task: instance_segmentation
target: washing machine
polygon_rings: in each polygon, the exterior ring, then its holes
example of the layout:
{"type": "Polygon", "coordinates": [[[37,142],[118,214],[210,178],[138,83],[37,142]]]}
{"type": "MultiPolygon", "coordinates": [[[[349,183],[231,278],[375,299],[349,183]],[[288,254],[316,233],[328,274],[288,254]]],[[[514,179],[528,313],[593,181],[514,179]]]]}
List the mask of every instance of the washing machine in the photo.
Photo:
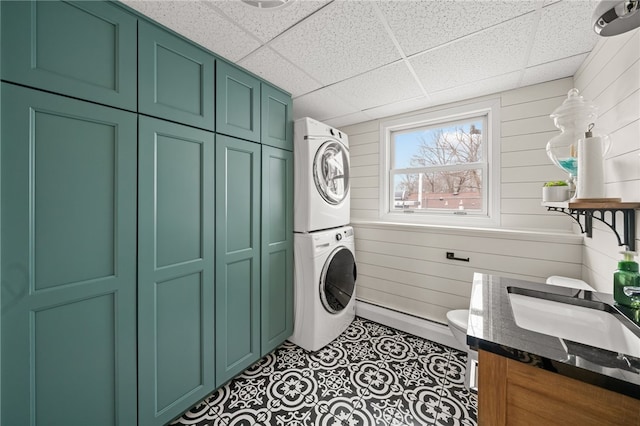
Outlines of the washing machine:
{"type": "Polygon", "coordinates": [[[294,232],[310,232],[348,225],[350,221],[349,170],[349,148],[347,135],[336,129],[307,117],[295,121],[294,129],[294,232]]]}
{"type": "Polygon", "coordinates": [[[355,260],[353,227],[347,226],[329,230],[307,233],[294,233],[295,259],[295,297],[294,334],[289,340],[306,350],[317,351],[340,335],[355,318],[355,295],[357,274],[355,260]]]}

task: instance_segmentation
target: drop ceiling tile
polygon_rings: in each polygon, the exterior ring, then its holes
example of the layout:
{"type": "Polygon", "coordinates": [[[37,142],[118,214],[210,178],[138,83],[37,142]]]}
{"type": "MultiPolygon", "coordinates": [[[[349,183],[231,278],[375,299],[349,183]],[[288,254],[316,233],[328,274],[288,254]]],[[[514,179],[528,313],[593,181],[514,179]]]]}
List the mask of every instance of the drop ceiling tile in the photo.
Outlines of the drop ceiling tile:
{"type": "Polygon", "coordinates": [[[592,0],[584,0],[580,1],[572,0],[554,3],[544,8],[536,33],[533,46],[527,66],[533,66],[584,53],[590,52],[598,41],[598,37],[592,29],[591,20],[591,15],[598,1],[592,0]]]}
{"type": "Polygon", "coordinates": [[[521,71],[517,71],[506,74],[496,76],[450,89],[437,92],[431,95],[431,100],[434,105],[438,105],[470,99],[483,96],[495,94],[518,87],[521,71]]]}
{"type": "Polygon", "coordinates": [[[260,9],[248,5],[238,0],[201,0],[212,7],[216,8],[246,30],[250,32],[265,43],[272,39],[329,2],[328,0],[315,0],[291,1],[287,6],[275,9],[260,9]]]}
{"type": "Polygon", "coordinates": [[[527,68],[524,73],[521,83],[522,86],[526,86],[567,77],[574,76],[578,69],[588,56],[588,52],[583,54],[579,55],[527,68]]]}
{"type": "Polygon", "coordinates": [[[340,82],[331,86],[332,90],[353,105],[361,109],[371,108],[423,95],[422,91],[420,87],[404,61],[400,61],[391,65],[380,68],[340,82]]]}
{"type": "Polygon", "coordinates": [[[388,36],[384,27],[369,2],[351,0],[349,1],[335,1],[292,28],[271,42],[270,46],[310,75],[325,84],[331,84],[400,59],[399,53],[388,36]]]}
{"type": "Polygon", "coordinates": [[[325,121],[326,124],[339,129],[353,124],[361,123],[369,121],[373,118],[364,112],[356,112],[348,115],[326,120],[325,121]]]}
{"type": "Polygon", "coordinates": [[[392,116],[418,110],[429,106],[433,103],[431,99],[424,96],[414,98],[402,101],[391,104],[379,106],[375,108],[368,109],[365,111],[370,117],[375,119],[391,117],[392,116]]]}
{"type": "Polygon", "coordinates": [[[428,94],[496,76],[520,69],[525,63],[526,47],[530,39],[535,21],[535,14],[528,14],[465,38],[443,47],[412,57],[410,61],[428,94]]]}
{"type": "Polygon", "coordinates": [[[429,49],[454,40],[458,38],[511,19],[536,9],[536,0],[504,1],[384,1],[376,2],[386,19],[393,33],[407,56],[429,49]]]}
{"type": "Polygon", "coordinates": [[[281,88],[291,93],[293,97],[299,96],[312,91],[319,89],[322,85],[293,65],[287,60],[266,46],[265,45],[238,62],[239,65],[281,88]]]}
{"type": "Polygon", "coordinates": [[[161,24],[223,57],[235,62],[260,46],[258,41],[225,18],[203,3],[194,1],[153,1],[126,0],[122,2],[161,24]]]}
{"type": "Polygon", "coordinates": [[[380,0],[376,2],[356,0],[299,0],[277,11],[253,11],[238,0],[182,0],[154,1],[124,0],[124,3],[188,38],[294,94],[294,116],[309,116],[343,125],[384,117],[515,88],[520,83],[528,85],[573,74],[598,39],[591,29],[590,16],[597,0],[504,0],[478,1],[456,0],[380,0]],[[429,96],[425,98],[408,70],[400,65],[400,54],[389,37],[381,18],[386,21],[409,60],[429,96]],[[523,56],[530,50],[530,59],[523,56]]]}
{"type": "Polygon", "coordinates": [[[343,116],[357,112],[359,110],[353,106],[347,104],[344,100],[339,97],[329,88],[324,88],[316,91],[293,99],[293,105],[294,119],[296,119],[308,116],[320,121],[343,116]]]}

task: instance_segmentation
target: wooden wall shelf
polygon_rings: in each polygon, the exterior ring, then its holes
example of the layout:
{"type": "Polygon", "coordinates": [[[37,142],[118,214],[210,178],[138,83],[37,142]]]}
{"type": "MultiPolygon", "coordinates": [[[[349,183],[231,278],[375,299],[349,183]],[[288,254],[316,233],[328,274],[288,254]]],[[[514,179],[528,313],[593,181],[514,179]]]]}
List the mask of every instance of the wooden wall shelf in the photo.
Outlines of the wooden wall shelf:
{"type": "Polygon", "coordinates": [[[587,237],[592,238],[593,219],[599,220],[606,225],[613,231],[617,238],[619,246],[627,246],[629,251],[635,251],[635,211],[640,208],[640,202],[593,201],[583,200],[576,201],[554,202],[543,202],[542,205],[546,207],[548,211],[554,211],[563,213],[573,218],[579,225],[582,233],[585,233],[587,237]],[[615,216],[620,211],[623,215],[623,235],[621,237],[616,228],[617,221],[615,216]],[[580,221],[583,219],[584,224],[580,221]]]}

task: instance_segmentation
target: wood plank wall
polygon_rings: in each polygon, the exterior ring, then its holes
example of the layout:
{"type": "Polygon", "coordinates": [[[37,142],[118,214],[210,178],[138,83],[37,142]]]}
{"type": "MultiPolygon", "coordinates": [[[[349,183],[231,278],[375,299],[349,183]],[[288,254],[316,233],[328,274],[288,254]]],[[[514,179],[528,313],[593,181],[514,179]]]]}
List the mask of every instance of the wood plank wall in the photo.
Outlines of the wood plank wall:
{"type": "MultiPolygon", "coordinates": [[[[351,160],[351,213],[356,235],[356,257],[359,269],[357,299],[446,324],[445,314],[448,310],[468,307],[473,272],[477,271],[542,282],[549,275],[561,275],[580,278],[582,267],[582,236],[572,234],[571,219],[560,214],[547,212],[540,204],[542,183],[548,180],[564,179],[565,175],[550,162],[545,152],[546,142],[558,132],[548,115],[562,103],[573,84],[573,78],[566,78],[454,104],[461,105],[499,96],[501,104],[501,230],[476,230],[457,228],[383,224],[379,222],[379,156],[380,148],[379,133],[380,119],[341,128],[349,135],[351,160]],[[445,259],[445,251],[454,251],[457,256],[471,258],[468,263],[445,259]]],[[[408,116],[450,107],[446,105],[402,115],[408,116]]]]}
{"type": "Polygon", "coordinates": [[[569,238],[562,236],[556,238],[546,235],[436,229],[369,223],[354,224],[356,239],[356,261],[358,266],[357,299],[441,323],[446,323],[445,313],[451,309],[468,309],[473,272],[480,272],[541,282],[550,275],[579,276],[581,264],[581,242],[579,237],[569,238]],[[469,258],[469,262],[450,260],[445,257],[447,251],[453,251],[457,257],[469,258]]]}
{"type": "MultiPolygon", "coordinates": [[[[607,197],[620,197],[625,201],[640,201],[640,29],[620,35],[601,39],[574,76],[575,85],[587,99],[594,101],[599,107],[599,117],[596,122],[595,132],[609,134],[612,144],[611,149],[605,160],[605,188],[607,197]]],[[[614,235],[605,225],[594,220],[595,227],[592,239],[584,238],[582,275],[584,280],[590,282],[597,290],[612,293],[612,275],[617,266],[620,248],[614,235]]],[[[636,250],[640,250],[640,219],[636,212],[636,250]]],[[[618,232],[622,232],[621,225],[618,232]]]]}

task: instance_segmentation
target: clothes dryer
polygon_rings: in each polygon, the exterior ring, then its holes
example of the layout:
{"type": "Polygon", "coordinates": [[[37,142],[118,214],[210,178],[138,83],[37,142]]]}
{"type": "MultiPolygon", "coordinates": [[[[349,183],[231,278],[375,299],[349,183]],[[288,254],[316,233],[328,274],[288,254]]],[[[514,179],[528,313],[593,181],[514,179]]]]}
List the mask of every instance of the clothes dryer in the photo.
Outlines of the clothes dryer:
{"type": "Polygon", "coordinates": [[[348,225],[350,221],[349,147],[347,135],[336,129],[307,117],[296,121],[294,128],[294,232],[310,232],[348,225]]]}
{"type": "Polygon", "coordinates": [[[355,318],[355,294],[357,273],[355,259],[353,228],[349,226],[335,229],[310,233],[294,233],[295,267],[295,295],[294,334],[289,340],[307,350],[315,352],[339,336],[355,318]]]}

